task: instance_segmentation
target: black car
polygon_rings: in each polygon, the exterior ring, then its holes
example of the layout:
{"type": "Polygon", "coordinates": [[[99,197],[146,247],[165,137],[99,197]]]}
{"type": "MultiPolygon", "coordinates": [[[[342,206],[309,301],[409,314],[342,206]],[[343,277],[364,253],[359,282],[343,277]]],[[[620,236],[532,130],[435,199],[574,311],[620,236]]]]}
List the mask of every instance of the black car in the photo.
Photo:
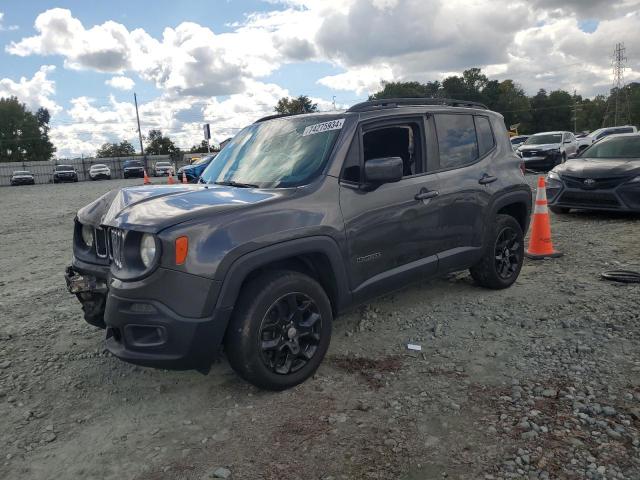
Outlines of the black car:
{"type": "Polygon", "coordinates": [[[550,209],[556,213],[567,213],[571,208],[594,210],[627,211],[640,212],[640,134],[626,134],[606,137],[589,147],[576,157],[568,160],[565,164],[555,167],[547,176],[547,193],[550,209]]]}
{"type": "Polygon", "coordinates": [[[123,175],[125,179],[128,178],[138,177],[142,178],[144,175],[144,166],[142,162],[137,160],[126,160],[123,165],[123,175]]]}
{"type": "Polygon", "coordinates": [[[394,99],[360,103],[346,111],[263,118],[239,132],[201,175],[198,185],[137,186],[110,192],[80,210],[74,223],[73,262],[66,272],[67,286],[81,301],[87,322],[106,329],[106,348],[120,359],[141,365],[207,371],[223,345],[230,364],[243,378],[264,389],[282,390],[304,381],[316,371],[329,346],[333,318],[352,306],[415,281],[466,269],[480,286],[496,289],[507,288],[518,278],[524,255],[524,234],[528,227],[532,196],[521,169],[521,161],[512,150],[502,116],[477,103],[442,99],[394,99]]]}
{"type": "Polygon", "coordinates": [[[35,180],[33,174],[28,171],[14,171],[10,179],[10,186],[27,185],[35,185],[35,180]]]}
{"type": "Polygon", "coordinates": [[[70,182],[78,182],[78,175],[76,169],[71,165],[56,165],[54,169],[53,176],[53,183],[70,182]]]}
{"type": "Polygon", "coordinates": [[[528,137],[516,150],[517,154],[523,159],[526,168],[532,170],[543,170],[547,171],[560,164],[566,161],[566,159],[578,152],[577,141],[573,133],[565,131],[554,131],[552,132],[543,132],[528,137]]]}

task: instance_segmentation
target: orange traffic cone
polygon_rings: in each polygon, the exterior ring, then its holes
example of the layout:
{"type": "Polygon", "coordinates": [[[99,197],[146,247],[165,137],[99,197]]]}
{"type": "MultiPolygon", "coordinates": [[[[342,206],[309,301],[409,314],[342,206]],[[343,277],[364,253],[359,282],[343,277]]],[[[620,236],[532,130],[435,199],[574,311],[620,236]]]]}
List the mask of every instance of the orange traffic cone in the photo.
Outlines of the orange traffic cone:
{"type": "Polygon", "coordinates": [[[143,184],[145,185],[149,185],[152,183],[149,178],[147,174],[146,170],[143,170],[143,184]]]}
{"type": "Polygon", "coordinates": [[[186,174],[183,170],[182,179],[182,183],[184,184],[188,183],[187,176],[186,178],[186,174]]]}
{"type": "Polygon", "coordinates": [[[532,226],[529,245],[525,254],[528,258],[533,259],[554,258],[563,255],[554,249],[552,242],[550,220],[547,202],[544,176],[539,176],[534,210],[532,226]]]}
{"type": "Polygon", "coordinates": [[[173,174],[170,172],[168,176],[168,184],[172,185],[176,183],[173,177],[173,174]]]}

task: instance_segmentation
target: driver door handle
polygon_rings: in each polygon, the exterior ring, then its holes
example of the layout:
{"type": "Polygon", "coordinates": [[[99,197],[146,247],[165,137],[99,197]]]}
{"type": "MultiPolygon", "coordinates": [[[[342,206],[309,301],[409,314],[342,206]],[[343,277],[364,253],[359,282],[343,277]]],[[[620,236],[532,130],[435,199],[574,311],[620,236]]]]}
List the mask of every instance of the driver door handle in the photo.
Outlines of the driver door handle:
{"type": "Polygon", "coordinates": [[[486,174],[485,174],[478,180],[479,184],[484,185],[492,183],[498,180],[498,178],[497,177],[486,174]]]}
{"type": "Polygon", "coordinates": [[[439,192],[434,190],[428,191],[424,190],[426,191],[421,191],[414,196],[415,200],[424,200],[433,198],[439,195],[439,192]]]}

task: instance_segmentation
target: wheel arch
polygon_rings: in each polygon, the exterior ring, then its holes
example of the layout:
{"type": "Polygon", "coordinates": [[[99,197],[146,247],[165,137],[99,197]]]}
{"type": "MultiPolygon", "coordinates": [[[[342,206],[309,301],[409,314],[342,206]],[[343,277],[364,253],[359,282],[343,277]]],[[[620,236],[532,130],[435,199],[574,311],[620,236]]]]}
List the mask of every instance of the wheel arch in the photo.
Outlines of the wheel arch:
{"type": "Polygon", "coordinates": [[[348,281],[343,259],[338,245],[333,238],[326,236],[315,236],[306,238],[288,241],[265,247],[243,255],[234,261],[228,269],[225,275],[217,302],[217,308],[232,308],[245,284],[252,279],[264,272],[275,269],[286,269],[298,271],[310,276],[319,282],[329,297],[334,315],[344,308],[351,302],[351,293],[348,286],[348,281]]]}
{"type": "Polygon", "coordinates": [[[492,210],[493,217],[495,218],[495,215],[503,214],[511,216],[516,219],[522,228],[523,234],[527,232],[530,220],[531,210],[531,192],[522,191],[510,192],[502,196],[495,201],[492,210]]]}

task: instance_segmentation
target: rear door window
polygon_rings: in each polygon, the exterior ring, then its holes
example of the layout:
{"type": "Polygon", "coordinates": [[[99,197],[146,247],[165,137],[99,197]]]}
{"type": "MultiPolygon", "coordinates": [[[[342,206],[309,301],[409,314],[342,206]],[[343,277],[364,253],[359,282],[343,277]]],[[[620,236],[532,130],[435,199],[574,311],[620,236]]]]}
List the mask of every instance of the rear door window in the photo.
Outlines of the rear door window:
{"type": "Polygon", "coordinates": [[[466,114],[434,114],[437,136],[441,169],[449,169],[456,168],[473,163],[479,158],[479,152],[473,116],[466,114]]]}

